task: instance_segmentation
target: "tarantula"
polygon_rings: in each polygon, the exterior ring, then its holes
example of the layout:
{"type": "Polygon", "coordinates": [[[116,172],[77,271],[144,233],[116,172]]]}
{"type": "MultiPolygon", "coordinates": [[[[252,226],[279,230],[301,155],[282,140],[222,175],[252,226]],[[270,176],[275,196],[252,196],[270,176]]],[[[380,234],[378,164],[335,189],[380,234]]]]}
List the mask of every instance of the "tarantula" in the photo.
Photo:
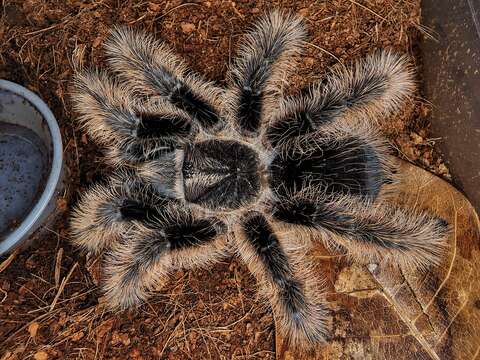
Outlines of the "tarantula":
{"type": "Polygon", "coordinates": [[[209,265],[236,251],[258,281],[261,294],[269,301],[280,330],[293,346],[307,347],[327,341],[329,332],[329,314],[321,280],[313,276],[306,252],[318,240],[331,249],[344,252],[353,260],[365,263],[387,261],[417,268],[425,268],[440,261],[448,229],[446,221],[432,215],[394,206],[383,200],[383,188],[395,189],[396,163],[377,128],[377,121],[398,111],[414,90],[413,74],[406,58],[389,51],[380,51],[348,67],[337,66],[321,81],[292,96],[282,96],[283,88],[300,54],[306,34],[303,20],[295,15],[274,11],[261,18],[243,40],[238,57],[228,73],[228,88],[224,90],[194,74],[166,45],[137,30],[116,27],[104,47],[111,73],[98,70],[78,70],[74,83],[74,107],[86,132],[106,149],[106,160],[119,170],[106,183],[94,186],[81,199],[73,215],[72,228],[75,243],[88,251],[104,253],[104,291],[109,307],[125,309],[139,304],[164,283],[172,270],[209,265]]]}

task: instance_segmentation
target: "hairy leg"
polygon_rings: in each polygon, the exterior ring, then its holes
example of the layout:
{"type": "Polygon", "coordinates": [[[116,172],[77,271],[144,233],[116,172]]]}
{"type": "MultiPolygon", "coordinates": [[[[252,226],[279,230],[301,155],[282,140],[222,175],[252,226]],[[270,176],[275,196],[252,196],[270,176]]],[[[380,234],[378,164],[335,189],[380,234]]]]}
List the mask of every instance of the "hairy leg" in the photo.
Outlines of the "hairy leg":
{"type": "Polygon", "coordinates": [[[143,182],[138,178],[122,172],[117,175],[104,184],[96,184],[82,196],[72,214],[71,221],[71,231],[74,244],[86,250],[98,253],[108,248],[122,236],[132,226],[132,222],[140,217],[146,221],[156,215],[161,207],[176,201],[161,195],[150,185],[143,182]]]}
{"type": "Polygon", "coordinates": [[[163,207],[158,215],[148,221],[137,219],[132,227],[112,246],[105,259],[105,271],[106,279],[103,287],[108,307],[124,309],[139,305],[148,298],[150,292],[160,287],[168,279],[168,274],[177,269],[203,267],[211,264],[225,257],[228,252],[225,224],[214,218],[196,218],[192,212],[178,205],[168,205],[163,207]]]}
{"type": "Polygon", "coordinates": [[[302,94],[284,99],[265,132],[264,138],[274,147],[283,142],[318,130],[337,119],[346,118],[350,120],[365,118],[375,121],[379,121],[383,118],[396,113],[411,95],[415,87],[414,78],[406,57],[398,55],[389,51],[380,51],[356,62],[351,68],[336,66],[326,78],[321,82],[312,86],[302,94]]]}
{"type": "Polygon", "coordinates": [[[108,61],[114,71],[122,78],[135,94],[142,97],[151,98],[159,98],[189,114],[205,130],[211,131],[223,127],[220,110],[223,91],[212,84],[202,79],[188,70],[184,62],[169,49],[166,45],[141,31],[119,27],[114,30],[105,45],[108,61]]]}
{"type": "Polygon", "coordinates": [[[141,101],[133,96],[126,87],[120,84],[104,72],[95,70],[77,73],[74,80],[74,89],[73,98],[74,108],[79,115],[79,121],[91,137],[101,144],[107,146],[107,159],[115,165],[141,162],[157,158],[177,148],[193,137],[197,129],[190,120],[189,115],[167,103],[141,101]]]}
{"type": "Polygon", "coordinates": [[[322,295],[322,287],[318,280],[311,273],[306,258],[302,256],[302,251],[298,249],[294,250],[292,245],[293,239],[284,239],[279,235],[275,234],[272,227],[264,216],[259,213],[253,212],[246,215],[236,240],[239,254],[257,279],[261,294],[270,302],[277,324],[284,335],[288,338],[292,345],[306,348],[325,341],[328,333],[329,326],[326,302],[322,295]]]}
{"type": "Polygon", "coordinates": [[[292,224],[300,225],[320,233],[327,246],[334,247],[339,246],[346,249],[350,257],[357,261],[378,263],[383,260],[420,270],[439,263],[446,248],[449,229],[448,225],[443,219],[421,212],[398,207],[391,204],[361,201],[357,198],[338,194],[328,195],[320,188],[310,188],[294,195],[287,201],[275,203],[272,208],[273,217],[277,220],[292,224]]]}
{"type": "Polygon", "coordinates": [[[148,295],[149,291],[159,286],[166,278],[168,273],[176,269],[204,266],[223,258],[229,252],[226,236],[226,227],[219,219],[196,216],[194,210],[187,208],[176,200],[163,197],[157,193],[152,185],[146,184],[137,178],[126,176],[117,176],[105,185],[97,185],[85,194],[74,211],[71,223],[71,228],[74,244],[92,252],[106,252],[104,266],[106,276],[104,287],[108,305],[113,308],[127,308],[141,303],[148,295]]]}
{"type": "Polygon", "coordinates": [[[231,117],[240,131],[247,134],[255,134],[271,112],[275,109],[281,89],[285,82],[290,69],[294,67],[295,59],[300,53],[306,34],[303,22],[299,17],[278,11],[273,11],[257,21],[253,29],[245,35],[241,44],[238,56],[229,72],[229,95],[227,101],[231,110],[231,117]]]}

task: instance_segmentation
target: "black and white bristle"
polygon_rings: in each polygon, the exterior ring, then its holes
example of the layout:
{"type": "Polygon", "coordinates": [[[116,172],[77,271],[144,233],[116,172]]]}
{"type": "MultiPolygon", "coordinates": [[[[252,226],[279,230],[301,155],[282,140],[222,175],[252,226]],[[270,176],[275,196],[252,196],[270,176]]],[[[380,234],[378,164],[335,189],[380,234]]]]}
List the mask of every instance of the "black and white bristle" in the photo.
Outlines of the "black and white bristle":
{"type": "Polygon", "coordinates": [[[278,109],[273,115],[265,136],[272,146],[276,146],[281,142],[285,142],[320,130],[324,127],[339,119],[347,119],[352,123],[361,119],[373,120],[377,123],[384,121],[383,117],[387,117],[397,112],[401,107],[412,95],[415,85],[413,72],[406,56],[397,54],[391,51],[380,51],[354,63],[350,68],[338,65],[320,82],[311,86],[299,95],[288,97],[281,101],[278,109]]]}
{"type": "Polygon", "coordinates": [[[304,226],[309,229],[314,229],[322,234],[321,238],[327,247],[333,249],[347,249],[347,255],[355,261],[362,263],[378,263],[385,261],[399,264],[409,269],[424,270],[430,266],[439,264],[446,249],[447,239],[449,232],[449,225],[441,218],[385,203],[373,203],[367,200],[362,200],[352,196],[339,194],[328,194],[324,189],[316,187],[306,189],[290,197],[272,205],[273,218],[286,223],[304,226]]]}
{"type": "Polygon", "coordinates": [[[233,66],[229,72],[229,90],[227,99],[228,107],[232,112],[231,116],[238,130],[248,135],[257,134],[262,124],[269,117],[269,111],[277,104],[289,73],[294,69],[295,61],[302,51],[302,46],[306,38],[306,32],[303,19],[295,15],[278,11],[273,11],[260,19],[254,26],[252,30],[245,35],[241,44],[238,55],[233,66]]]}
{"type": "Polygon", "coordinates": [[[114,80],[105,72],[97,70],[87,70],[76,74],[74,81],[73,103],[75,111],[80,115],[78,119],[88,134],[101,145],[108,145],[107,158],[113,165],[135,164],[141,162],[152,160],[181,146],[193,138],[197,129],[187,114],[166,102],[143,102],[131,94],[127,87],[114,80]]]}
{"type": "Polygon", "coordinates": [[[92,252],[98,253],[102,251],[106,253],[104,263],[105,272],[104,289],[107,302],[110,307],[124,309],[141,304],[145,300],[151,290],[157,288],[170,272],[176,269],[205,266],[224,258],[228,253],[225,223],[218,219],[195,216],[194,211],[180,204],[177,200],[165,197],[157,192],[155,188],[128,174],[114,177],[108,184],[94,186],[82,198],[72,216],[71,223],[73,240],[76,245],[92,252]]]}
{"type": "Polygon", "coordinates": [[[287,337],[292,346],[309,348],[319,343],[324,343],[328,337],[329,325],[328,308],[323,293],[323,284],[315,277],[301,249],[295,249],[295,239],[284,237],[280,234],[276,233],[269,222],[263,214],[253,212],[247,214],[241,225],[236,241],[239,255],[259,282],[260,292],[271,305],[277,324],[283,335],[287,337]]]}
{"type": "Polygon", "coordinates": [[[305,22],[298,16],[280,11],[273,11],[259,19],[240,44],[239,53],[228,72],[228,89],[221,89],[192,72],[166,45],[141,31],[121,27],[115,28],[105,46],[110,73],[98,70],[80,70],[75,77],[72,97],[79,123],[92,138],[107,149],[106,158],[115,168],[115,176],[105,183],[95,185],[80,198],[71,220],[73,242],[82,249],[104,255],[105,278],[103,287],[109,308],[124,309],[136,306],[147,300],[151,292],[161,287],[174,269],[208,266],[235,251],[257,279],[260,292],[270,304],[279,330],[296,347],[309,348],[328,341],[331,321],[322,281],[315,273],[307,255],[312,245],[312,233],[333,251],[346,251],[352,260],[362,263],[389,261],[409,268],[423,269],[440,263],[446,248],[449,225],[439,217],[386,203],[383,196],[386,184],[396,183],[397,164],[377,127],[385,118],[398,112],[415,88],[414,75],[407,58],[390,51],[380,51],[348,67],[336,65],[323,80],[297,95],[285,97],[283,90],[301,52],[306,36],[305,22]]]}
{"type": "Polygon", "coordinates": [[[118,26],[114,31],[105,45],[106,52],[110,66],[129,87],[131,91],[141,97],[152,98],[158,98],[169,103],[188,114],[192,118],[205,130],[217,130],[223,126],[220,112],[223,90],[204,80],[199,76],[188,70],[186,64],[165,45],[144,32],[118,26]]]}
{"type": "Polygon", "coordinates": [[[153,290],[161,287],[171,272],[178,269],[196,267],[204,267],[216,262],[228,255],[225,233],[226,227],[219,219],[211,218],[196,218],[190,210],[177,205],[170,204],[161,208],[149,218],[136,219],[131,226],[111,248],[107,253],[105,259],[105,272],[106,278],[104,286],[105,296],[110,307],[124,309],[142,304],[153,290]]]}

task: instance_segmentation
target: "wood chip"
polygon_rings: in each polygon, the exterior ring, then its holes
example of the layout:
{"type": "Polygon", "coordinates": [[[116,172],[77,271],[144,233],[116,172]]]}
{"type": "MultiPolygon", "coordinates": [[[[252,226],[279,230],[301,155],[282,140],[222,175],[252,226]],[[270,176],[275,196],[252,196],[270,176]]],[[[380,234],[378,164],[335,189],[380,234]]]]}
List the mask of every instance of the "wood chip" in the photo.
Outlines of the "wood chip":
{"type": "Polygon", "coordinates": [[[195,25],[191,23],[182,23],[181,26],[182,32],[186,34],[188,34],[194,31],[195,29],[195,25]]]}
{"type": "Polygon", "coordinates": [[[37,322],[32,322],[28,327],[28,331],[31,337],[34,338],[36,337],[39,327],[39,323],[37,322]]]}
{"type": "Polygon", "coordinates": [[[34,354],[34,359],[37,360],[48,360],[48,355],[47,353],[43,351],[40,351],[34,354]]]}
{"type": "Polygon", "coordinates": [[[114,323],[114,319],[108,319],[100,324],[96,329],[96,333],[97,339],[99,339],[103,338],[106,334],[110,332],[112,328],[114,323]]]}

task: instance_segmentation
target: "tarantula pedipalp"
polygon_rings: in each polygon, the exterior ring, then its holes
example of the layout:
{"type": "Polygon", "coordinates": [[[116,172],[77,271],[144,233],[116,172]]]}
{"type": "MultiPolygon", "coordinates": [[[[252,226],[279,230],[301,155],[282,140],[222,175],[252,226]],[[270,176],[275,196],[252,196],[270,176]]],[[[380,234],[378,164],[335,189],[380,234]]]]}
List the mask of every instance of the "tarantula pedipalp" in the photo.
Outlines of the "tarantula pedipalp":
{"type": "Polygon", "coordinates": [[[443,219],[394,206],[383,201],[380,191],[385,184],[395,182],[395,162],[376,127],[376,121],[399,110],[414,88],[412,74],[404,57],[387,51],[378,52],[358,62],[351,68],[337,67],[321,82],[294,96],[283,98],[281,89],[306,37],[303,21],[296,16],[274,11],[261,19],[244,39],[239,56],[229,73],[229,87],[224,91],[194,74],[165,46],[142,32],[121,28],[115,29],[105,47],[113,75],[97,70],[79,72],[75,79],[74,106],[86,131],[107,149],[107,160],[119,170],[106,184],[96,185],[82,197],[73,215],[72,228],[75,243],[89,251],[105,251],[105,295],[111,308],[127,308],[138,304],[165,281],[172,270],[207,265],[235,251],[258,280],[260,291],[269,301],[280,329],[293,345],[306,347],[326,341],[328,334],[328,306],[322,294],[322,281],[311,275],[308,260],[304,255],[316,238],[335,250],[344,250],[354,261],[369,262],[389,261],[422,269],[440,261],[448,228],[443,219]]]}

